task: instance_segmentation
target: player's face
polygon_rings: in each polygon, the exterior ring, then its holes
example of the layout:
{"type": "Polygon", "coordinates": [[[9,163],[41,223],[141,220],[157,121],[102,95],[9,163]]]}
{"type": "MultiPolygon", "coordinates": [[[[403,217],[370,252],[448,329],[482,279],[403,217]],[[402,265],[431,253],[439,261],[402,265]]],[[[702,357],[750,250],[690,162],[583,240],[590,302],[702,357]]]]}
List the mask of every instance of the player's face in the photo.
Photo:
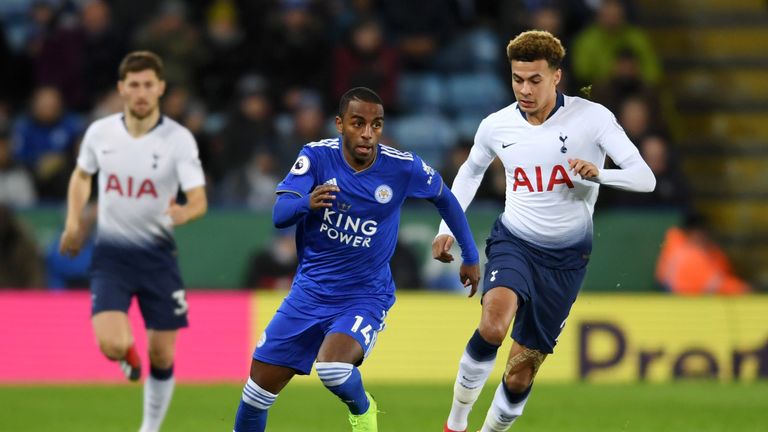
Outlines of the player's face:
{"type": "Polygon", "coordinates": [[[532,62],[519,61],[515,60],[511,61],[512,77],[512,87],[520,110],[529,115],[535,115],[545,110],[549,111],[553,108],[556,100],[556,89],[561,77],[561,69],[553,70],[543,58],[532,62]]]}
{"type": "Polygon", "coordinates": [[[372,162],[376,154],[376,148],[383,130],[384,119],[383,106],[375,103],[352,100],[342,118],[337,116],[336,121],[337,130],[342,136],[344,153],[347,160],[357,167],[364,167],[372,162]]]}
{"type": "Polygon", "coordinates": [[[150,69],[137,72],[128,72],[124,80],[118,81],[118,90],[130,115],[140,120],[145,118],[153,114],[158,109],[159,99],[163,94],[165,90],[165,82],[159,79],[154,71],[150,69]]]}

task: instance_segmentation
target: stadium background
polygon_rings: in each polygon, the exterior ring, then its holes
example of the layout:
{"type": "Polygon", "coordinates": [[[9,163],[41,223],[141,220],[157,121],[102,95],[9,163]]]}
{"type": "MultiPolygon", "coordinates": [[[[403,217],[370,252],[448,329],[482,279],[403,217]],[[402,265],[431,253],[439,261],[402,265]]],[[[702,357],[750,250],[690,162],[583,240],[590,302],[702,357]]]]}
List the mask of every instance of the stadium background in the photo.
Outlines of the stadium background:
{"type": "MultiPolygon", "coordinates": [[[[768,140],[768,6],[763,0],[643,0],[622,2],[634,31],[651,44],[628,54],[627,46],[616,47],[616,56],[635,64],[634,79],[582,67],[577,40],[594,29],[593,1],[452,1],[268,0],[124,1],[6,0],[0,4],[0,147],[12,156],[0,158],[0,201],[36,245],[39,264],[11,269],[0,296],[0,430],[127,430],[138,421],[138,387],[124,384],[118,369],[101,358],[88,327],[88,291],[52,280],[53,264],[44,257],[53,250],[63,222],[63,194],[83,127],[93,119],[121,107],[109,89],[114,83],[116,64],[128,49],[153,48],[167,60],[169,87],[162,110],[194,130],[208,175],[211,210],[204,220],[178,230],[181,266],[190,291],[192,327],[180,335],[177,369],[181,385],[168,418],[167,430],[224,430],[228,429],[254,343],[285,292],[246,288],[250,259],[278,236],[268,221],[273,189],[302,143],[328,135],[339,88],[366,83],[384,95],[387,110],[386,143],[421,154],[450,181],[482,117],[512,101],[503,47],[522,28],[548,26],[565,41],[569,54],[564,91],[576,95],[583,84],[593,84],[592,97],[610,106],[642,152],[648,137],[663,138],[668,168],[656,173],[671,190],[646,199],[625,195],[602,194],[595,220],[595,249],[585,285],[555,354],[542,367],[539,390],[519,430],[755,431],[764,429],[768,366],[767,269],[766,144],[768,140]],[[680,298],[661,292],[653,280],[653,269],[664,231],[693,209],[706,215],[737,270],[756,287],[756,294],[737,298],[680,298]],[[371,17],[383,32],[383,46],[368,52],[350,48],[349,29],[371,17]],[[49,152],[20,151],[30,131],[46,130],[67,143],[49,152]],[[35,127],[34,100],[50,106],[60,96],[64,111],[35,127]],[[342,79],[341,71],[361,64],[378,65],[342,79]],[[18,187],[17,178],[26,176],[33,193],[18,187]],[[646,412],[655,412],[660,420],[651,423],[646,412]]],[[[427,249],[438,223],[434,210],[414,202],[404,213],[400,240],[413,254],[419,285],[405,286],[363,374],[382,401],[382,430],[427,430],[409,420],[419,418],[436,430],[446,413],[456,361],[480,313],[477,301],[463,298],[451,278],[457,269],[430,262],[427,249]]],[[[301,379],[281,397],[270,424],[275,431],[308,430],[290,413],[306,407],[317,419],[316,430],[343,430],[343,414],[313,376],[301,379]]],[[[479,246],[501,206],[497,166],[490,171],[469,217],[479,246]]],[[[473,415],[476,424],[487,405],[487,394],[473,415]]]]}

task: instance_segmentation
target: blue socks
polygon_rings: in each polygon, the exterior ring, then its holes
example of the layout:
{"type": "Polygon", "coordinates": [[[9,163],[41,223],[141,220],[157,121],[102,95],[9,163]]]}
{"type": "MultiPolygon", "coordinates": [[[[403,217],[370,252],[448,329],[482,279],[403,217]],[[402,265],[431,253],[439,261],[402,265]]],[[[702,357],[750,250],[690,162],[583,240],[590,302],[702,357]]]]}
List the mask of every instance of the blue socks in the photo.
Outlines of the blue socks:
{"type": "Polygon", "coordinates": [[[320,379],[327,388],[341,399],[346,404],[353,415],[359,415],[365,413],[368,409],[370,404],[364,389],[360,372],[354,365],[348,363],[336,362],[317,362],[315,366],[320,379]]]}
{"type": "Polygon", "coordinates": [[[268,410],[274,402],[277,396],[259,387],[250,377],[243,390],[242,397],[236,415],[234,430],[236,432],[265,432],[268,410]]]}

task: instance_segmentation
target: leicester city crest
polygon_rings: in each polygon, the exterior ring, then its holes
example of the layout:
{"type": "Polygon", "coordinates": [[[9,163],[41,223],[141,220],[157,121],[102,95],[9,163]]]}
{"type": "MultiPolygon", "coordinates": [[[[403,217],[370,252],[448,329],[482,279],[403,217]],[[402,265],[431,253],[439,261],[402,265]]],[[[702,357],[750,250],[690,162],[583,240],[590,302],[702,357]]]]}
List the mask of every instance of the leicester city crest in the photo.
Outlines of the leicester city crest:
{"type": "Polygon", "coordinates": [[[393,192],[390,186],[386,185],[387,184],[382,184],[376,188],[374,195],[376,200],[380,203],[384,204],[390,202],[393,196],[393,192]]]}

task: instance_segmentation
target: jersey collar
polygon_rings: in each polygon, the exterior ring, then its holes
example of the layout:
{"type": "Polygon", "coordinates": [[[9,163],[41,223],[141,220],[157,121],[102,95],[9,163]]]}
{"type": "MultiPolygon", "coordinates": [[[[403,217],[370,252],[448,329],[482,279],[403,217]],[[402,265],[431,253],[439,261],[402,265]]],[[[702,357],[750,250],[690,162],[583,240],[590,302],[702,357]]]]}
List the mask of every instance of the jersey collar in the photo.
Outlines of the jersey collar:
{"type": "Polygon", "coordinates": [[[352,167],[346,159],[343,152],[343,137],[339,135],[338,139],[339,147],[339,155],[343,162],[353,173],[355,175],[361,174],[369,171],[378,163],[379,159],[380,146],[378,143],[374,145],[374,161],[367,167],[359,171],[352,167]]]}
{"type": "MultiPolygon", "coordinates": [[[[554,107],[545,120],[545,121],[552,117],[558,110],[560,108],[564,106],[564,95],[561,91],[556,91],[556,103],[554,107]]],[[[527,117],[525,113],[520,109],[519,104],[516,108],[523,118],[523,119],[527,121],[527,117]]]]}
{"type": "MultiPolygon", "coordinates": [[[[145,133],[147,134],[153,131],[163,124],[164,120],[164,116],[161,112],[160,114],[157,123],[150,129],[145,133]]],[[[121,121],[126,131],[128,131],[127,125],[125,121],[125,115],[124,113],[120,115],[121,121]]]]}

